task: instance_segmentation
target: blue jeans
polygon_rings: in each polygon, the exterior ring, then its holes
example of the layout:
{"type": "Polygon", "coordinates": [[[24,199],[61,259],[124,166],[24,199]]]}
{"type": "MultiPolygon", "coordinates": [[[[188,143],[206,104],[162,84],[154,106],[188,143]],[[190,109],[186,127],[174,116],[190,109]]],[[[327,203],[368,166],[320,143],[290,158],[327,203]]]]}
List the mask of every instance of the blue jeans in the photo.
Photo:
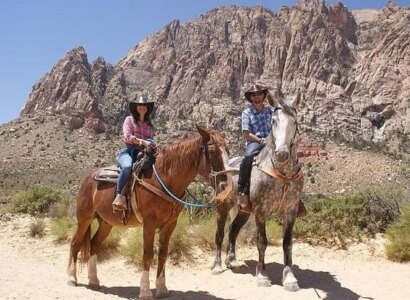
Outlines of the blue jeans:
{"type": "MultiPolygon", "coordinates": [[[[116,188],[116,194],[120,194],[126,183],[132,171],[132,166],[136,159],[138,154],[141,150],[141,148],[137,146],[124,146],[124,147],[120,149],[117,159],[120,168],[120,172],[118,182],[116,188]]],[[[154,144],[154,140],[150,139],[146,139],[146,141],[148,141],[154,144]]]]}

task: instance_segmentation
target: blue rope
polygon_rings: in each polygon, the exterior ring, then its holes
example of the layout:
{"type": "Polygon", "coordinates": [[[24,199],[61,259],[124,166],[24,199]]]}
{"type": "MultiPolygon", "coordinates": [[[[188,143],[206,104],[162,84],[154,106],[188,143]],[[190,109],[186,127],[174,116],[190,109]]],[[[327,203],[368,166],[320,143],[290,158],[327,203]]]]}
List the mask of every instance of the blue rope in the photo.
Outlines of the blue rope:
{"type": "MultiPolygon", "coordinates": [[[[193,203],[187,202],[179,198],[172,193],[166,186],[161,179],[155,167],[155,165],[153,165],[153,170],[155,175],[161,186],[166,192],[166,193],[176,201],[181,203],[187,206],[198,207],[212,207],[215,205],[211,203],[205,203],[199,202],[193,203]]],[[[186,189],[186,190],[191,197],[191,198],[195,199],[188,189],[186,189]]]]}

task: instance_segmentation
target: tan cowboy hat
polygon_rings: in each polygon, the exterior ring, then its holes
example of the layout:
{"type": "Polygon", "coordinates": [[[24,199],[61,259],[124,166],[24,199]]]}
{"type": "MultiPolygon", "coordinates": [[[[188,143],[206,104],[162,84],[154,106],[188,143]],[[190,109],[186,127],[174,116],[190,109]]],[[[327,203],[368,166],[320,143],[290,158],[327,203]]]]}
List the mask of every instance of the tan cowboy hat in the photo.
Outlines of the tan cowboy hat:
{"type": "Polygon", "coordinates": [[[267,92],[268,94],[268,89],[260,85],[256,84],[252,84],[245,92],[244,94],[247,101],[251,102],[251,100],[250,98],[252,93],[259,92],[263,92],[264,94],[264,99],[265,99],[267,92]]]}

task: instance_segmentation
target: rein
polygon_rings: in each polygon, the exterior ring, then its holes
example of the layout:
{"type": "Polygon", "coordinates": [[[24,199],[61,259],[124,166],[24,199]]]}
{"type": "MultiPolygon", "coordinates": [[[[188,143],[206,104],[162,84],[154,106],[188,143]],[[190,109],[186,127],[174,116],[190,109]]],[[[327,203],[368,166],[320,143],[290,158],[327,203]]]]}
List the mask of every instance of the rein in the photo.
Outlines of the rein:
{"type": "MultiPolygon", "coordinates": [[[[157,171],[155,167],[155,165],[153,165],[153,170],[156,177],[162,188],[165,192],[161,191],[157,189],[157,190],[161,192],[161,195],[156,192],[153,192],[156,194],[169,201],[169,198],[171,198],[171,202],[173,202],[172,199],[183,204],[187,206],[196,207],[212,207],[215,205],[211,203],[196,202],[198,203],[191,203],[179,198],[176,196],[170,191],[162,180],[157,171]],[[162,197],[165,196],[167,197],[162,197]]],[[[190,190],[186,189],[187,193],[192,197],[195,199],[189,191],[190,190]]]]}
{"type": "MultiPolygon", "coordinates": [[[[140,185],[169,202],[174,203],[174,201],[181,203],[186,206],[204,208],[214,207],[216,205],[212,203],[204,203],[196,200],[196,198],[190,193],[188,189],[185,190],[195,202],[194,203],[188,202],[180,198],[185,197],[185,194],[181,197],[174,195],[165,184],[159,175],[154,164],[153,167],[153,171],[156,178],[161,186],[162,190],[159,189],[147,183],[141,179],[137,178],[136,179],[140,185]]],[[[216,184],[216,176],[217,176],[223,173],[223,171],[214,173],[209,153],[209,147],[213,143],[204,142],[200,147],[205,157],[206,163],[210,168],[209,175],[215,179],[215,186],[216,184]]],[[[201,154],[196,162],[196,169],[198,170],[201,159],[201,154]]],[[[219,193],[216,198],[219,199],[224,195],[225,189],[223,192],[219,193]],[[221,194],[222,196],[217,197],[221,194]]]]}

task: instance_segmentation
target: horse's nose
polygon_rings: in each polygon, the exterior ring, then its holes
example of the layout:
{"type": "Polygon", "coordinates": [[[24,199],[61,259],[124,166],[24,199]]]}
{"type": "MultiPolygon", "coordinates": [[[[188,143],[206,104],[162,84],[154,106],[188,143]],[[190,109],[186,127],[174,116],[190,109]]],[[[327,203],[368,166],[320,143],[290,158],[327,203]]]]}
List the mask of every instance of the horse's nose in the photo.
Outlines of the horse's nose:
{"type": "Polygon", "coordinates": [[[285,150],[278,150],[276,151],[275,152],[276,158],[279,163],[284,163],[288,160],[289,156],[289,151],[285,150]]]}

